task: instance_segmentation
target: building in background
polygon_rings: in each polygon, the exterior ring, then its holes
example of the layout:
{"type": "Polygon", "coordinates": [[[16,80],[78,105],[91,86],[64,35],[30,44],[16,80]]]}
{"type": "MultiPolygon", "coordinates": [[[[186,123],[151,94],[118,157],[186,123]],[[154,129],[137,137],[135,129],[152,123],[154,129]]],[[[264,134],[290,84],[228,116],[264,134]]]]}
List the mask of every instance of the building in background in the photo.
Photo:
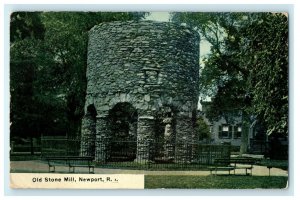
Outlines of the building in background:
{"type": "Polygon", "coordinates": [[[207,124],[210,128],[210,143],[219,144],[226,143],[230,143],[234,148],[234,150],[238,151],[241,144],[241,139],[243,128],[245,128],[248,133],[247,149],[248,153],[259,154],[267,155],[269,150],[268,139],[266,132],[261,123],[260,124],[257,120],[253,120],[247,128],[247,126],[243,127],[242,124],[242,114],[236,114],[236,116],[232,115],[229,120],[221,116],[218,120],[212,121],[209,120],[206,115],[208,109],[211,103],[210,101],[201,101],[202,109],[199,113],[199,117],[202,117],[207,124]]]}

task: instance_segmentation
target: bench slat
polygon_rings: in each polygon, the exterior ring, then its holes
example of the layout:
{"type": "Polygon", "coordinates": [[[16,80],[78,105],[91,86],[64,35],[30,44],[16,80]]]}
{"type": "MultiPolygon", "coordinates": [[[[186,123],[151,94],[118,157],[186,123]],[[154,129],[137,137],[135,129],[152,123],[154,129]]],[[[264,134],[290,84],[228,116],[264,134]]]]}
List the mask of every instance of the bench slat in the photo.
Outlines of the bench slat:
{"type": "Polygon", "coordinates": [[[234,168],[234,175],[236,169],[245,169],[246,175],[248,175],[248,171],[249,169],[251,176],[252,174],[253,165],[258,161],[257,159],[249,158],[229,158],[231,159],[225,158],[217,158],[214,160],[215,166],[215,168],[219,168],[220,170],[225,166],[230,167],[230,166],[234,168]],[[247,165],[249,166],[236,166],[239,164],[247,165]]]}
{"type": "Polygon", "coordinates": [[[69,166],[69,172],[75,172],[75,167],[88,167],[89,169],[89,173],[94,173],[94,164],[92,163],[93,159],[93,157],[89,157],[71,156],[59,156],[55,157],[48,157],[44,158],[48,161],[49,168],[49,172],[55,172],[55,166],[69,166]],[[65,161],[62,163],[57,161],[65,161]],[[53,168],[53,170],[50,169],[53,168]]]}

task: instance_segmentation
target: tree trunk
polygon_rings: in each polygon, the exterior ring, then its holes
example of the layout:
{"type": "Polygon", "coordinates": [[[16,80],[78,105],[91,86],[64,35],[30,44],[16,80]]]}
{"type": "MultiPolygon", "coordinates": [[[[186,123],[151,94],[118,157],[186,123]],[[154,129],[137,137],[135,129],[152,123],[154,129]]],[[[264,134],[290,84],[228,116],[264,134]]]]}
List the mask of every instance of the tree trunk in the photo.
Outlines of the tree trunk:
{"type": "MultiPolygon", "coordinates": [[[[247,124],[243,118],[243,115],[242,118],[242,130],[241,139],[240,154],[238,155],[242,156],[243,153],[244,155],[247,151],[248,143],[248,134],[249,132],[247,126],[248,128],[247,124]]],[[[244,116],[244,113],[243,114],[244,116]]]]}

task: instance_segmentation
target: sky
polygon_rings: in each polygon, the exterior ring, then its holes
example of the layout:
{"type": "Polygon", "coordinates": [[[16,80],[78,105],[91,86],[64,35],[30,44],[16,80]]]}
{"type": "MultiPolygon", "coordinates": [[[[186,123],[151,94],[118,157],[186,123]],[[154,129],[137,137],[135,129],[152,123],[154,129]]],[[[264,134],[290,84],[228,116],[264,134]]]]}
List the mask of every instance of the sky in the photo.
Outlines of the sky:
{"type": "MultiPolygon", "coordinates": [[[[168,12],[151,12],[150,15],[144,20],[150,20],[166,22],[170,21],[170,13],[168,12]]],[[[206,55],[210,52],[210,43],[204,40],[201,40],[200,45],[200,57],[202,57],[206,55]]]]}

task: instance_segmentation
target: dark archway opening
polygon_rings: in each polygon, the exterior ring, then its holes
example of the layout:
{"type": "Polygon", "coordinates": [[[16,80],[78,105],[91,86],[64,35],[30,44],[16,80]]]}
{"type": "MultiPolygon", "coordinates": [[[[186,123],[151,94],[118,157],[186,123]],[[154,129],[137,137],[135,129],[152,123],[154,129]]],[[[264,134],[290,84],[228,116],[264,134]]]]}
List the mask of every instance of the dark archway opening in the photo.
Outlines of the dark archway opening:
{"type": "Polygon", "coordinates": [[[109,147],[109,152],[108,161],[132,161],[136,158],[137,144],[137,123],[138,115],[137,110],[129,103],[125,102],[123,103],[119,103],[114,106],[109,112],[109,126],[111,134],[110,138],[109,147]]]}

